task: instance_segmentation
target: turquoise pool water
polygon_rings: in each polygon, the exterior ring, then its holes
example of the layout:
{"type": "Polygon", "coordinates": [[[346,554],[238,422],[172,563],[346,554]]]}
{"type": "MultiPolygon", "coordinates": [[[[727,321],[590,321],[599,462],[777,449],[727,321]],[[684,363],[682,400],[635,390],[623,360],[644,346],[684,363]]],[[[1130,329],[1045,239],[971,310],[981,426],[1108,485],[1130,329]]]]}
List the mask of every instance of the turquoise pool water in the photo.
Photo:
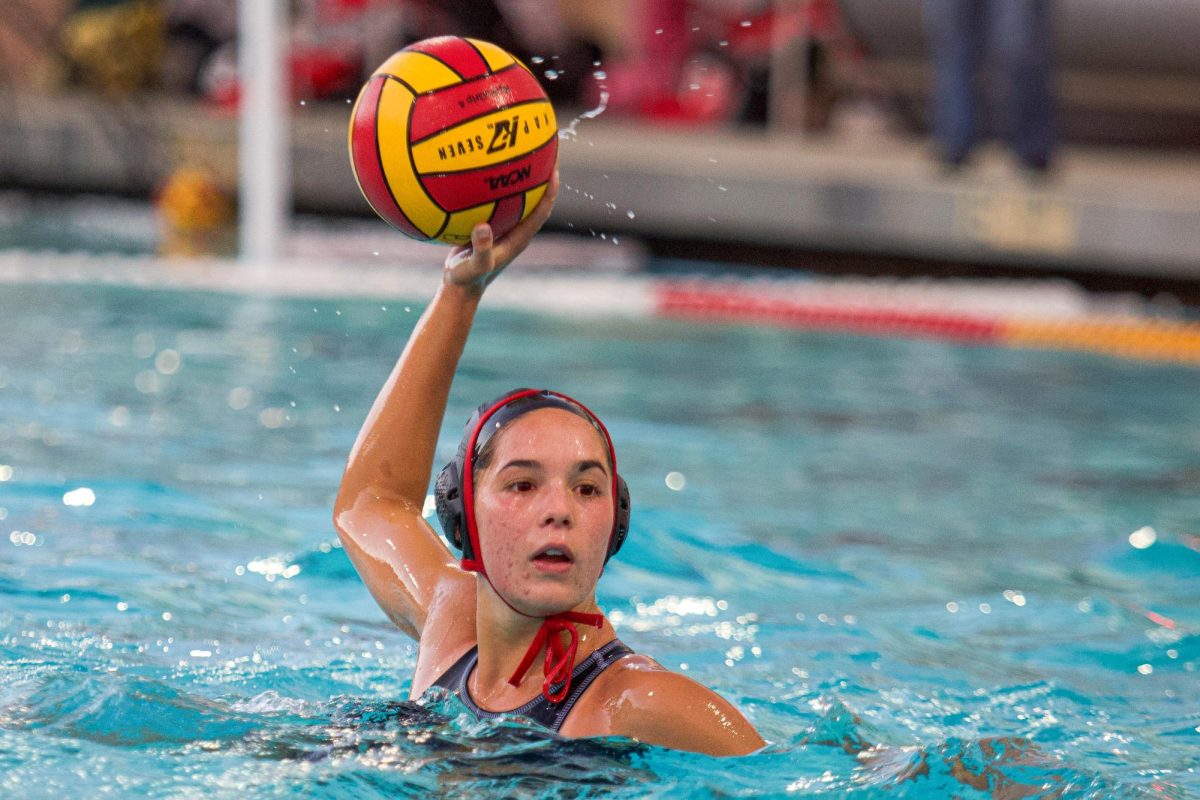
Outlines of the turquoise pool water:
{"type": "Polygon", "coordinates": [[[396,302],[283,300],[117,288],[13,284],[0,293],[0,797],[238,797],[559,796],[1150,797],[1200,796],[1198,670],[1200,656],[1200,372],[1094,356],[960,347],[946,344],[631,320],[569,320],[484,310],[454,390],[440,455],[448,458],[473,405],[514,385],[547,385],[581,397],[609,422],[635,502],[631,540],[601,583],[601,601],[629,644],[711,686],[741,706],[772,744],[761,754],[729,761],[611,741],[560,742],[522,726],[471,723],[452,704],[403,705],[415,647],[387,623],[362,586],[331,531],[330,507],[345,456],[366,410],[421,308],[396,302]]]}

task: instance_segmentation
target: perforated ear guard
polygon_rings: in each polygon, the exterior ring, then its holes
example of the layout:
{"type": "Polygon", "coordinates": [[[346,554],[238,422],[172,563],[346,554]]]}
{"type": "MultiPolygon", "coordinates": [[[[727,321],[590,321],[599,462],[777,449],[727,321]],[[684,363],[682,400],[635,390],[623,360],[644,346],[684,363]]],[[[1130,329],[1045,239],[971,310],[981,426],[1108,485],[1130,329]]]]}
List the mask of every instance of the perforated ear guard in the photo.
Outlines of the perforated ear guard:
{"type": "Polygon", "coordinates": [[[446,465],[438,475],[435,484],[435,498],[436,512],[444,533],[455,548],[463,552],[464,558],[474,558],[474,554],[467,551],[472,550],[468,541],[464,547],[463,526],[463,504],[459,474],[459,460],[455,459],[446,465]]]}
{"type": "MultiPolygon", "coordinates": [[[[463,472],[468,446],[477,437],[482,415],[504,405],[510,398],[528,393],[532,390],[518,389],[503,395],[495,401],[481,405],[468,421],[463,439],[454,458],[439,473],[435,481],[434,491],[436,512],[443,531],[453,547],[461,552],[464,562],[477,560],[470,537],[466,533],[463,492],[463,472]]],[[[606,556],[605,563],[619,551],[628,535],[631,513],[631,499],[626,481],[618,474],[616,478],[616,500],[614,526],[606,556]]],[[[556,393],[545,392],[545,394],[568,402],[580,410],[601,431],[612,456],[612,445],[606,429],[588,409],[572,399],[556,393]]]]}
{"type": "Polygon", "coordinates": [[[621,548],[629,532],[631,512],[631,500],[629,490],[626,482],[618,473],[617,477],[618,495],[615,525],[605,562],[612,558],[621,548]]]}

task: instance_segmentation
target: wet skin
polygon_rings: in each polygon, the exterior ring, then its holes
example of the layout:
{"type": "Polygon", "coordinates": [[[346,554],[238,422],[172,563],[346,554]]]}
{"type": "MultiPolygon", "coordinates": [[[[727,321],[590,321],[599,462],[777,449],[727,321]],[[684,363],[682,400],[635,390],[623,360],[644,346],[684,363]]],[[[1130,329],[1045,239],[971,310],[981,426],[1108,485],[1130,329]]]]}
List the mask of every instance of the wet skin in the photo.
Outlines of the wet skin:
{"type": "MultiPolygon", "coordinates": [[[[334,508],[334,523],[345,549],[368,589],[390,619],[420,643],[411,691],[417,698],[472,646],[479,646],[479,661],[468,682],[474,700],[486,709],[501,710],[520,706],[542,692],[541,669],[530,670],[518,687],[507,683],[546,614],[572,610],[599,613],[594,594],[612,528],[614,512],[606,444],[586,420],[560,409],[540,409],[515,419],[499,432],[492,460],[479,476],[475,505],[482,557],[495,587],[482,576],[465,572],[421,514],[450,385],[485,288],[525,248],[549,215],[559,185],[556,175],[533,214],[497,242],[486,225],[476,226],[470,247],[455,248],[447,258],[441,284],[371,409],[352,450],[334,508]]],[[[566,736],[620,735],[653,744],[720,755],[745,754],[765,744],[738,710],[707,688],[638,654],[612,664],[582,695],[560,732],[566,736]]],[[[616,636],[607,620],[599,630],[580,625],[576,664],[616,636]]]]}

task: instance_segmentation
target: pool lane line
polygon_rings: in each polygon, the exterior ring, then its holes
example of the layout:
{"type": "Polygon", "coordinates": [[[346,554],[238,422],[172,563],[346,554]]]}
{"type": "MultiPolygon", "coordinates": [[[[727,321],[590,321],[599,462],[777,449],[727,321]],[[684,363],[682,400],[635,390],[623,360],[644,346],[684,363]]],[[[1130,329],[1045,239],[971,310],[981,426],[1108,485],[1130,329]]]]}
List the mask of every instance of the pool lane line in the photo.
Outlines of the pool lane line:
{"type": "Polygon", "coordinates": [[[658,316],[696,321],[725,321],[886,337],[922,338],[965,344],[1091,352],[1133,360],[1158,361],[1200,366],[1200,323],[1149,318],[1115,317],[1092,314],[1070,314],[1061,319],[1028,317],[1015,312],[1011,315],[929,310],[909,310],[879,305],[876,298],[845,296],[837,302],[819,302],[760,291],[740,291],[728,285],[705,286],[695,281],[686,284],[666,282],[656,287],[655,308],[658,316]]]}
{"type": "MultiPolygon", "coordinates": [[[[1089,300],[1087,294],[1058,282],[1029,287],[1007,282],[867,280],[852,278],[812,278],[762,281],[739,276],[726,278],[662,278],[641,273],[621,274],[583,270],[521,272],[517,269],[489,289],[489,306],[569,317],[679,318],[702,322],[723,321],[885,337],[923,338],[966,344],[1092,352],[1128,359],[1200,366],[1200,323],[1139,315],[1136,304],[1112,308],[1112,299],[1089,300]]],[[[291,259],[271,267],[251,269],[225,258],[167,260],[158,257],[0,251],[0,283],[99,284],[173,290],[209,290],[236,294],[299,297],[402,299],[420,301],[436,283],[437,267],[426,264],[372,265],[291,259]]]]}
{"type": "Polygon", "coordinates": [[[1006,344],[1019,347],[1081,350],[1090,351],[1131,359],[1175,362],[1200,366],[1200,323],[1147,319],[1108,319],[1097,317],[1088,319],[1067,321],[1016,319],[1004,320],[1002,336],[1006,344]]]}

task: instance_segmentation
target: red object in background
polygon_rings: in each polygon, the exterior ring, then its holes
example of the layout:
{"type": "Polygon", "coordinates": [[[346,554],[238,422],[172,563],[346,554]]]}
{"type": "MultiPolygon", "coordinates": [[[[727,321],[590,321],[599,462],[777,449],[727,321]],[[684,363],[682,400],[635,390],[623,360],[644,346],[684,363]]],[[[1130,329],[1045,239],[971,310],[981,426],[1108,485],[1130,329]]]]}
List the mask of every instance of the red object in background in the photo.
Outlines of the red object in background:
{"type": "Polygon", "coordinates": [[[289,55],[289,70],[291,81],[291,96],[293,101],[326,99],[342,96],[352,96],[356,93],[360,66],[342,53],[322,48],[297,48],[289,55]]]}
{"type": "MultiPolygon", "coordinates": [[[[359,65],[346,57],[336,52],[319,49],[299,49],[287,56],[287,69],[289,80],[289,97],[293,104],[302,100],[318,100],[354,95],[358,88],[359,65]]],[[[235,77],[217,82],[208,91],[205,98],[222,111],[236,114],[241,94],[240,81],[235,77]]]]}
{"type": "Polygon", "coordinates": [[[842,22],[835,0],[811,0],[781,5],[782,13],[769,4],[757,14],[745,13],[743,3],[731,10],[712,3],[697,5],[684,0],[641,0],[637,22],[637,52],[626,62],[606,65],[607,84],[596,88],[610,91],[610,108],[664,123],[711,123],[731,119],[741,104],[749,72],[764,69],[770,61],[773,46],[799,38],[821,41],[835,37],[842,22]]]}

